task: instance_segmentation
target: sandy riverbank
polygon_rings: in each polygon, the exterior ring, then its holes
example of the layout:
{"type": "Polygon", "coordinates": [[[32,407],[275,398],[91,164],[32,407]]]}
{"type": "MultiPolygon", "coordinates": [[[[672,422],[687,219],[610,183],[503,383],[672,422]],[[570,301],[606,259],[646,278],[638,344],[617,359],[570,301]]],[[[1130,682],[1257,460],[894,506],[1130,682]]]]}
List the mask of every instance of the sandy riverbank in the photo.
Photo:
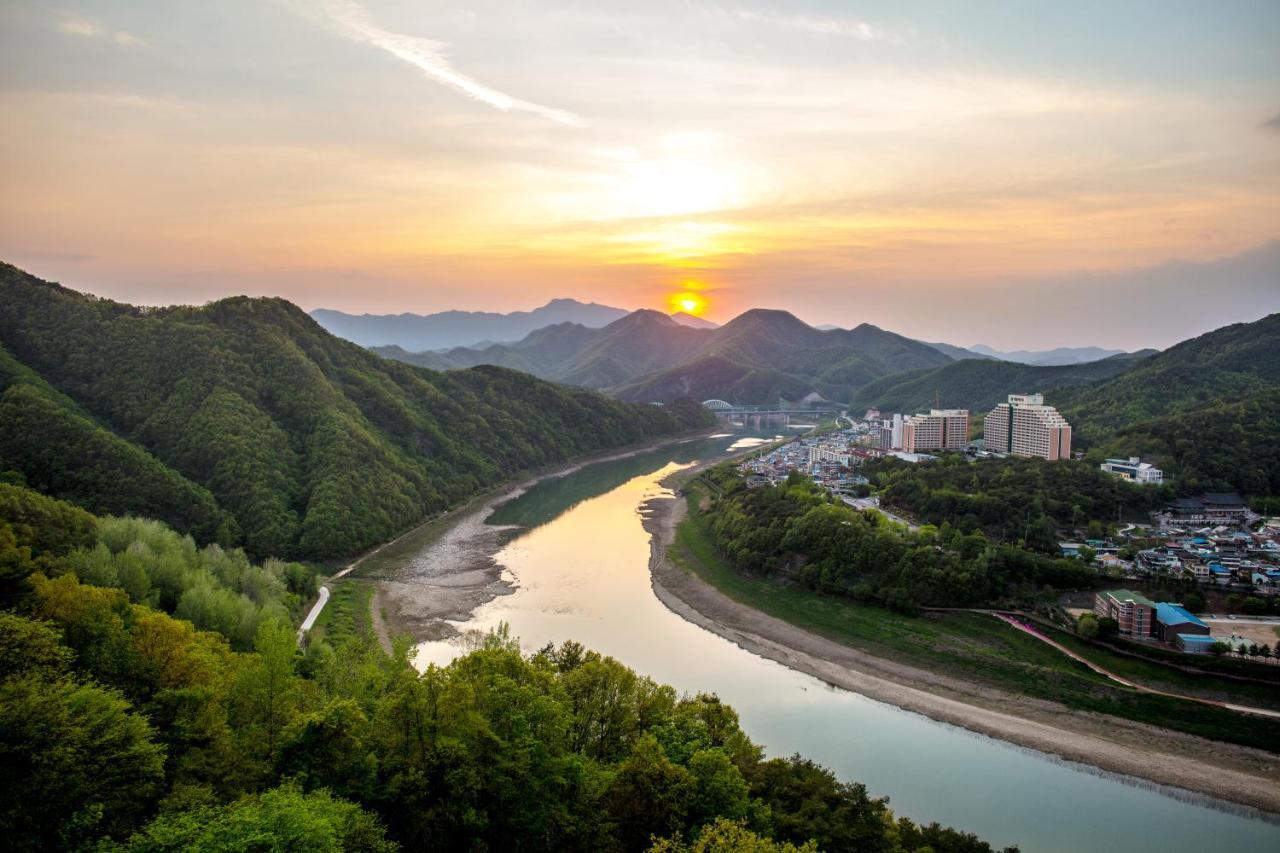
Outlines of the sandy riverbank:
{"type": "MultiPolygon", "coordinates": [[[[1023,697],[953,679],[868,654],[803,630],[731,599],[666,556],[685,511],[684,499],[657,498],[646,503],[644,524],[652,535],[650,568],[655,594],[678,615],[752,652],[845,689],[941,721],[1067,760],[1280,815],[1280,757],[1258,750],[1213,741],[1108,716],[1075,711],[1055,703],[1023,697]]],[[[663,484],[672,486],[689,475],[681,471],[663,484]]]]}
{"type": "Polygon", "coordinates": [[[667,446],[710,436],[717,427],[624,449],[592,455],[543,471],[521,482],[496,489],[451,512],[419,526],[381,549],[381,557],[399,565],[393,576],[371,573],[378,586],[373,605],[379,610],[376,622],[382,623],[380,637],[408,634],[418,641],[449,639],[459,633],[452,623],[466,620],[477,608],[498,596],[509,594],[513,588],[493,556],[519,528],[508,525],[490,525],[486,520],[498,506],[519,497],[540,481],[568,476],[588,465],[624,459],[667,446]]]}

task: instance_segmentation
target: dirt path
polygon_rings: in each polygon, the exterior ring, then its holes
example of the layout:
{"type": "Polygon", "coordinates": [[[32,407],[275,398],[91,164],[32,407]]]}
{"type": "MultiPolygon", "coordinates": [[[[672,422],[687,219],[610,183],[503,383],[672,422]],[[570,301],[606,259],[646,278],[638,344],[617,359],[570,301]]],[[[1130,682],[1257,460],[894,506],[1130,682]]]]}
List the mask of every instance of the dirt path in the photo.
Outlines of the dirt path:
{"type": "MultiPolygon", "coordinates": [[[[928,717],[1072,761],[1280,814],[1280,757],[1258,750],[1209,740],[1104,715],[1075,711],[1058,704],[1011,694],[879,658],[796,627],[733,600],[668,558],[677,526],[686,513],[683,499],[659,498],[648,502],[645,525],[652,535],[650,568],[655,594],[674,612],[747,650],[832,684],[928,717]]],[[[679,474],[666,485],[681,481],[679,474]]]]}
{"type": "Polygon", "coordinates": [[[1093,662],[1042,633],[1032,626],[1006,614],[992,611],[975,611],[985,612],[1013,627],[1049,645],[1065,655],[1083,664],[1095,672],[1115,682],[1138,691],[1229,709],[1235,711],[1280,719],[1280,711],[1240,705],[1190,695],[1169,692],[1147,687],[1118,675],[1093,662]]]}

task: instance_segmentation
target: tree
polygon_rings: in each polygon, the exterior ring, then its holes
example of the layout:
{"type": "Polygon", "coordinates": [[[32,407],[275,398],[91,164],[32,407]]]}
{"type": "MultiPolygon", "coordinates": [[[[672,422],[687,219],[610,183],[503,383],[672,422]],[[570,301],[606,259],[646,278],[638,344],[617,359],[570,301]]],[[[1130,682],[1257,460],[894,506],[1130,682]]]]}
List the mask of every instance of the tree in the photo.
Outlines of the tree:
{"type": "Polygon", "coordinates": [[[1097,637],[1100,631],[1099,620],[1094,613],[1087,612],[1080,615],[1077,620],[1076,627],[1076,631],[1080,636],[1091,639],[1097,637]]]}
{"type": "Polygon", "coordinates": [[[130,839],[123,849],[132,853],[160,853],[164,851],[196,851],[200,853],[219,853],[232,850],[292,850],[322,853],[394,853],[399,847],[385,837],[385,831],[378,819],[355,804],[335,797],[325,790],[305,794],[293,783],[260,794],[245,797],[230,805],[164,813],[130,839]]]}
{"type": "Polygon", "coordinates": [[[749,831],[743,822],[720,818],[702,829],[691,843],[684,843],[679,836],[656,840],[647,853],[817,853],[817,845],[811,840],[799,846],[786,842],[776,842],[749,831]]]}
{"type": "Polygon", "coordinates": [[[62,678],[47,680],[34,673],[6,679],[0,686],[0,826],[5,827],[5,846],[12,850],[73,849],[102,835],[119,836],[133,827],[138,818],[147,813],[158,794],[163,775],[163,751],[154,741],[151,726],[115,691],[62,678]]]}
{"type": "Polygon", "coordinates": [[[637,740],[629,757],[619,765],[618,771],[606,795],[610,813],[616,822],[619,839],[626,849],[641,849],[652,835],[670,836],[682,829],[689,811],[693,782],[689,772],[668,759],[654,736],[646,733],[637,740]]]}
{"type": "Polygon", "coordinates": [[[1107,639],[1116,637],[1119,632],[1119,623],[1114,618],[1108,617],[1102,617],[1098,619],[1098,627],[1097,636],[1101,639],[1107,639]]]}

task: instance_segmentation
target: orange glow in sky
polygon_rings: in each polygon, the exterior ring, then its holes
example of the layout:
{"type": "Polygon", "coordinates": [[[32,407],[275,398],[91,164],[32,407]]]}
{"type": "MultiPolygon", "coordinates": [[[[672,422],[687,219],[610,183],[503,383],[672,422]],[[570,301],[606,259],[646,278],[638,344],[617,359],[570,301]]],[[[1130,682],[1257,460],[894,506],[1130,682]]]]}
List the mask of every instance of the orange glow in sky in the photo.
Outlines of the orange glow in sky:
{"type": "Polygon", "coordinates": [[[702,295],[689,290],[673,293],[668,299],[669,308],[673,312],[682,312],[694,316],[700,316],[707,310],[708,304],[706,299],[702,295]]]}

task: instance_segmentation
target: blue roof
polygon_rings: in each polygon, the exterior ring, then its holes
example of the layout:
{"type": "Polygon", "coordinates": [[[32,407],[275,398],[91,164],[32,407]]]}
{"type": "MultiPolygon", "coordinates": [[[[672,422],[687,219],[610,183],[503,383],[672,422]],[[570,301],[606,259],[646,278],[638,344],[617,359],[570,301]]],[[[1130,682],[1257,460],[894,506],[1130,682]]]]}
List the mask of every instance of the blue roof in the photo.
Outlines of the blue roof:
{"type": "Polygon", "coordinates": [[[1230,574],[1229,570],[1222,566],[1217,564],[1209,565],[1210,572],[1214,574],[1230,574]]]}
{"type": "Polygon", "coordinates": [[[1210,645],[1218,641],[1217,638],[1206,635],[1178,634],[1179,641],[1185,645],[1192,645],[1197,644],[1206,645],[1210,645]]]}
{"type": "Polygon", "coordinates": [[[1156,618],[1161,624],[1170,625],[1184,623],[1189,623],[1208,628],[1206,624],[1179,605],[1170,603],[1156,603],[1156,618]]]}

